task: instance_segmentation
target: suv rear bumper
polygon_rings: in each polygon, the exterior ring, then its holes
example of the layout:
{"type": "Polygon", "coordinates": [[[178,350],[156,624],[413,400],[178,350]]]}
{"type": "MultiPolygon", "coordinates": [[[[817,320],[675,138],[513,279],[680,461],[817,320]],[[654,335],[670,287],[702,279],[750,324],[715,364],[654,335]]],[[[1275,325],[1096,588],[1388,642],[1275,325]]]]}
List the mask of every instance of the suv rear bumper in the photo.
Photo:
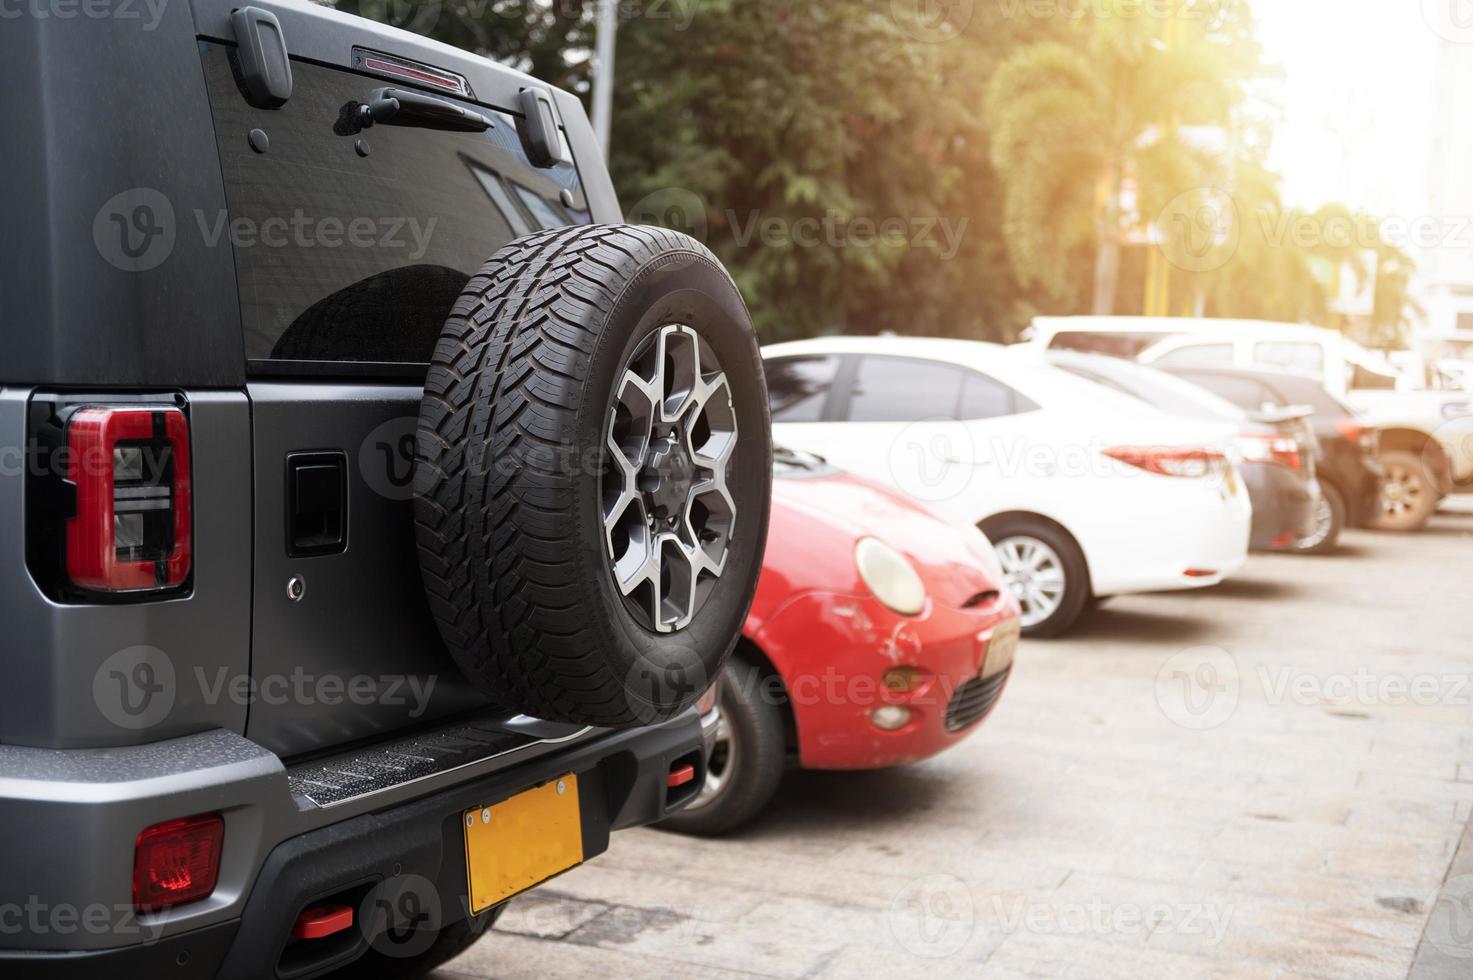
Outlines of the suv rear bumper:
{"type": "MultiPolygon", "coordinates": [[[[32,880],[23,871],[18,889],[4,885],[0,909],[17,908],[21,931],[5,937],[7,918],[0,915],[0,940],[48,949],[0,948],[0,974],[7,976],[97,976],[99,970],[121,970],[120,976],[201,977],[276,977],[293,924],[303,909],[333,899],[369,908],[404,896],[421,911],[420,932],[469,918],[461,813],[467,809],[491,805],[526,789],[574,772],[578,778],[585,860],[606,850],[610,831],[655,822],[683,804],[705,780],[700,720],[690,712],[662,725],[601,735],[396,805],[353,815],[260,847],[261,831],[283,820],[266,801],[252,820],[226,810],[226,847],[217,895],[196,905],[221,902],[220,914],[169,923],[169,916],[130,919],[130,927],[95,932],[73,926],[69,937],[44,924],[57,922],[54,911],[71,905],[67,921],[77,922],[100,895],[92,886],[69,896],[60,889],[102,866],[132,868],[131,838],[151,821],[128,827],[126,853],[102,853],[94,838],[72,839],[73,829],[64,818],[43,836],[18,826],[0,845],[0,865],[21,869],[50,867],[59,878],[44,900],[24,893],[32,880]],[[672,766],[693,762],[697,777],[676,791],[666,788],[672,766]],[[233,844],[237,861],[251,861],[247,881],[234,895],[229,883],[233,844]],[[28,928],[25,910],[39,905],[43,929],[28,928]]],[[[355,909],[355,925],[304,954],[297,944],[286,976],[305,977],[352,962],[371,947],[399,956],[428,940],[411,938],[397,948],[355,909]]],[[[293,808],[280,762],[272,775],[257,767],[249,784],[293,808]]],[[[15,779],[0,781],[0,814],[36,803],[19,792],[15,779]]],[[[165,818],[213,809],[183,798],[165,809],[165,818]]],[[[97,812],[98,802],[74,791],[74,809],[97,812]]],[[[66,816],[63,803],[53,800],[45,808],[54,818],[66,816]]],[[[221,732],[206,737],[246,741],[221,732]]],[[[154,798],[147,809],[159,812],[161,800],[154,798]]]]}

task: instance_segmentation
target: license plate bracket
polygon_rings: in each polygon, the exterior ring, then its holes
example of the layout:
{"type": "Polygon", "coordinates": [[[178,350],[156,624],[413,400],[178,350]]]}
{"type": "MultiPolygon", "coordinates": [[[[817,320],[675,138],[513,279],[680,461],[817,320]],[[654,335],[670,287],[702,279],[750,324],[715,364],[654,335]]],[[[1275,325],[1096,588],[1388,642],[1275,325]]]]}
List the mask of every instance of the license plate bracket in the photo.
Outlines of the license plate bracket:
{"type": "Polygon", "coordinates": [[[570,774],[519,793],[499,803],[467,810],[462,814],[469,895],[472,914],[477,914],[582,862],[584,858],[577,776],[570,774]]]}

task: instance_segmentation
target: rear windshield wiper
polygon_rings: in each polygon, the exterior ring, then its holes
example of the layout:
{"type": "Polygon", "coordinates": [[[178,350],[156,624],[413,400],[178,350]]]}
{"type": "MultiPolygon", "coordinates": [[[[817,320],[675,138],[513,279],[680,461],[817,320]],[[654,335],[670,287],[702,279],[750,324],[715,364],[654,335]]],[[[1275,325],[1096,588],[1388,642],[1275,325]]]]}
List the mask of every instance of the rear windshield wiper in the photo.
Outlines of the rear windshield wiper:
{"type": "Polygon", "coordinates": [[[376,123],[448,130],[483,132],[494,125],[492,120],[481,114],[445,100],[404,89],[380,88],[371,93],[368,103],[359,107],[359,121],[362,126],[369,127],[376,123]]]}

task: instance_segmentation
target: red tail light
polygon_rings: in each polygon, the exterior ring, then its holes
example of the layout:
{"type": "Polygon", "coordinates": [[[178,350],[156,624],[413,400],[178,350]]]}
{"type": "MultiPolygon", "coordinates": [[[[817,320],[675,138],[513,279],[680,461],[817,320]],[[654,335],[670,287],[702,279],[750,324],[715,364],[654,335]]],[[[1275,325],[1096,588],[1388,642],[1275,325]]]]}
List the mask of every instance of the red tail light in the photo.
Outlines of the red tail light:
{"type": "Polygon", "coordinates": [[[1244,433],[1240,438],[1239,443],[1245,460],[1252,462],[1276,462],[1298,472],[1302,466],[1298,442],[1294,438],[1276,433],[1244,433]]]}
{"type": "Polygon", "coordinates": [[[1106,456],[1154,474],[1171,477],[1194,478],[1204,478],[1220,474],[1227,466],[1226,458],[1220,452],[1196,448],[1117,447],[1103,451],[1106,456]]]}
{"type": "Polygon", "coordinates": [[[153,826],[141,832],[136,841],[133,888],[133,903],[139,911],[150,912],[208,897],[214,890],[217,882],[225,823],[217,812],[175,820],[153,826]]]}
{"type": "Polygon", "coordinates": [[[184,584],[191,567],[191,496],[189,432],[185,414],[175,406],[130,405],[126,406],[86,406],[73,413],[66,423],[67,479],[76,487],[75,515],[66,522],[66,572],[72,585],[85,590],[108,593],[154,591],[176,588],[184,584]]]}
{"type": "Polygon", "coordinates": [[[1356,445],[1366,452],[1373,455],[1379,451],[1379,434],[1377,428],[1366,426],[1356,419],[1350,418],[1337,419],[1333,424],[1338,433],[1348,441],[1356,445]]]}

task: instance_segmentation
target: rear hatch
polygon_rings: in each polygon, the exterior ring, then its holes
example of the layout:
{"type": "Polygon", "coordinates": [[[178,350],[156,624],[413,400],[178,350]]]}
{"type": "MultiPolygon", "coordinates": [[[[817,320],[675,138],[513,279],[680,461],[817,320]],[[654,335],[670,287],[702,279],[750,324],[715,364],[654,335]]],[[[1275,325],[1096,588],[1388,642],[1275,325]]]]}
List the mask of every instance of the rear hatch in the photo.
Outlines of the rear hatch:
{"type": "MultiPolygon", "coordinates": [[[[513,114],[446,90],[434,67],[381,51],[365,59],[352,34],[353,21],[332,13],[282,14],[285,43],[292,56],[290,98],[278,108],[260,108],[248,102],[236,46],[207,39],[199,44],[227,196],[228,213],[189,215],[184,229],[233,250],[248,367],[254,462],[254,550],[249,737],[284,756],[315,752],[382,735],[487,704],[462,679],[440,642],[421,583],[412,521],[411,474],[422,381],[442,325],[468,278],[508,240],[534,230],[590,221],[588,201],[573,165],[531,166],[513,114]],[[412,87],[418,74],[436,97],[493,120],[485,133],[384,123],[363,129],[356,110],[384,86],[412,87]],[[336,67],[298,57],[292,34],[319,43],[300,19],[326,17],[346,64],[336,67]]],[[[378,46],[394,36],[376,32],[366,38],[378,46]]]]}

